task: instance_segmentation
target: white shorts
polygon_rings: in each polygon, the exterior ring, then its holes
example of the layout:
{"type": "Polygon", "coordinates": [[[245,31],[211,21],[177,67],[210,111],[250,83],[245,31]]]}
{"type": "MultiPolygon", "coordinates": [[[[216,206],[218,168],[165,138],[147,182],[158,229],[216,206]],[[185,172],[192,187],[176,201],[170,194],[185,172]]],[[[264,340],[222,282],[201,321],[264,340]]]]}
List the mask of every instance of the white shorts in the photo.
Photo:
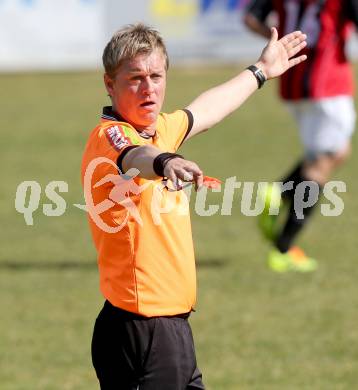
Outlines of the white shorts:
{"type": "Polygon", "coordinates": [[[298,122],[301,140],[303,144],[306,156],[314,158],[317,154],[326,153],[335,153],[345,148],[348,144],[355,128],[356,115],[353,98],[350,96],[337,96],[318,100],[311,100],[307,99],[288,103],[288,108],[298,122]]]}

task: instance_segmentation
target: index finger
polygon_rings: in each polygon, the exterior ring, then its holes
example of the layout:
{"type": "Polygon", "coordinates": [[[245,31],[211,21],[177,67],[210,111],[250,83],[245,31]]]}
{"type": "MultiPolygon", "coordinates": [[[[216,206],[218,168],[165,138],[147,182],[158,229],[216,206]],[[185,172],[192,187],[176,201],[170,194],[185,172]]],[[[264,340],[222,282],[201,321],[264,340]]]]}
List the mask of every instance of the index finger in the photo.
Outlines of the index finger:
{"type": "Polygon", "coordinates": [[[203,185],[204,177],[202,172],[196,174],[194,174],[194,176],[195,190],[198,191],[203,185]]]}

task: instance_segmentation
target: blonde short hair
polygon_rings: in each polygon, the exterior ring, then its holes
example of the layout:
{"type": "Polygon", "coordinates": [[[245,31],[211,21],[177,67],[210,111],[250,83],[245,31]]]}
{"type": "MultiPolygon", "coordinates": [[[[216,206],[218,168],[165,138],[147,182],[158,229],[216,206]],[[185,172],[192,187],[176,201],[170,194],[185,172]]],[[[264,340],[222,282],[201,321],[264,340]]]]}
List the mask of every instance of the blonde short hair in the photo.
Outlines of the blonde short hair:
{"type": "Polygon", "coordinates": [[[116,32],[106,46],[104,50],[102,58],[105,71],[111,78],[114,78],[117,70],[123,63],[124,61],[132,59],[139,54],[147,53],[149,54],[159,48],[162,52],[165,60],[166,70],[169,68],[169,61],[167,51],[163,40],[158,31],[142,23],[137,23],[135,24],[128,25],[116,32]]]}

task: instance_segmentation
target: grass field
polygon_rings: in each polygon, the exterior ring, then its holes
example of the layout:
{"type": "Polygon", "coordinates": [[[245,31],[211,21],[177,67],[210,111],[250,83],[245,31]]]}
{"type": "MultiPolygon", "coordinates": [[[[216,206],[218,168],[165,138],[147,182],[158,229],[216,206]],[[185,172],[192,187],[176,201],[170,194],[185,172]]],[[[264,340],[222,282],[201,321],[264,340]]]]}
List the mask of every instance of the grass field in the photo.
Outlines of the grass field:
{"type": "MultiPolygon", "coordinates": [[[[81,156],[88,133],[97,122],[101,106],[108,104],[99,73],[0,75],[1,134],[0,153],[1,178],[0,203],[1,226],[0,251],[0,389],[5,390],[90,390],[98,388],[90,357],[90,343],[93,323],[103,301],[99,292],[95,253],[90,237],[85,214],[71,205],[83,202],[79,176],[81,156]],[[39,209],[34,213],[34,226],[26,226],[23,216],[16,212],[14,204],[16,188],[23,180],[37,180],[43,188],[52,180],[63,180],[69,184],[69,192],[63,194],[68,206],[62,217],[44,217],[41,204],[50,202],[42,195],[39,209]]],[[[358,185],[355,174],[358,163],[358,154],[354,153],[351,160],[336,176],[347,183],[347,193],[343,194],[346,209],[340,217],[327,219],[318,214],[300,238],[301,245],[321,262],[317,273],[307,275],[289,274],[275,275],[266,268],[265,259],[269,246],[261,238],[256,228],[256,219],[244,216],[240,210],[241,191],[237,191],[232,216],[199,217],[193,213],[193,226],[198,268],[199,293],[197,311],[190,317],[196,342],[198,359],[208,389],[286,389],[356,389],[358,381],[358,269],[357,265],[358,185]]],[[[301,154],[293,121],[276,97],[274,83],[269,84],[236,113],[206,134],[190,141],[181,150],[185,156],[198,162],[206,174],[224,179],[233,175],[243,181],[276,180],[301,154]]],[[[183,107],[201,91],[232,76],[238,69],[233,67],[176,69],[170,71],[166,110],[183,107]]],[[[210,196],[212,202],[221,200],[220,195],[210,196]]]]}

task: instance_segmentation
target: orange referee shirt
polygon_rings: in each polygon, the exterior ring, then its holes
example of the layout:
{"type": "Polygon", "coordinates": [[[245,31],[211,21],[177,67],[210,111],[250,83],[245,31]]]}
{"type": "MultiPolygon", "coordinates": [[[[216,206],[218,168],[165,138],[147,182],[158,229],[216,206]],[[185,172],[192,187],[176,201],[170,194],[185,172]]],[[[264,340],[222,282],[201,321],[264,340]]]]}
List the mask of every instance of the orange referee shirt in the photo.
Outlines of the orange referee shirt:
{"type": "Polygon", "coordinates": [[[109,107],[105,107],[100,124],[91,133],[85,149],[82,164],[82,175],[91,231],[98,254],[98,261],[100,277],[100,288],[103,294],[113,305],[128,311],[149,317],[183,314],[191,311],[196,301],[196,275],[188,200],[183,191],[171,192],[162,184],[162,179],[154,180],[147,180],[137,177],[131,179],[124,175],[118,175],[117,160],[123,151],[133,145],[153,145],[166,152],[175,152],[184,140],[192,125],[192,114],[186,110],[178,110],[171,114],[160,114],[157,120],[155,137],[145,139],[130,125],[124,122],[109,107]]]}

